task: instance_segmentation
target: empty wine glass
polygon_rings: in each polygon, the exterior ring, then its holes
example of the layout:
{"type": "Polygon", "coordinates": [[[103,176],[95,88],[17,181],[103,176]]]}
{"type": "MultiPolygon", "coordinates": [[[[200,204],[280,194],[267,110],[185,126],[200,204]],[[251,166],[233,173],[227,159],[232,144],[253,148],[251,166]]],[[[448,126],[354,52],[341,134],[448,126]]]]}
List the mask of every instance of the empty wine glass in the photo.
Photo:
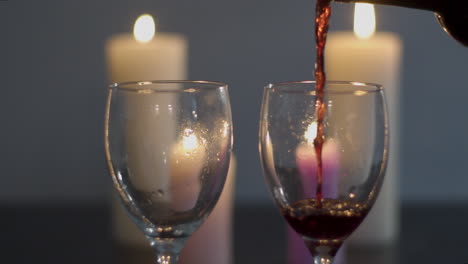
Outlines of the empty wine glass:
{"type": "Polygon", "coordinates": [[[209,214],[218,200],[226,179],[232,147],[232,120],[227,85],[220,83],[200,81],[150,81],[115,84],[109,87],[105,119],[105,149],[108,167],[116,190],[127,212],[135,223],[144,233],[157,255],[157,263],[171,264],[177,262],[179,254],[188,238],[202,223],[209,214]]]}
{"type": "Polygon", "coordinates": [[[290,226],[303,238],[313,257],[315,264],[330,264],[342,243],[359,225],[372,207],[382,184],[387,161],[388,149],[388,122],[383,92],[382,88],[378,85],[353,82],[329,82],[325,83],[324,99],[326,110],[323,122],[323,144],[321,148],[313,143],[317,135],[316,90],[314,81],[274,84],[265,87],[260,120],[260,155],[266,182],[277,205],[290,226]],[[320,165],[322,174],[317,174],[320,165]]]}

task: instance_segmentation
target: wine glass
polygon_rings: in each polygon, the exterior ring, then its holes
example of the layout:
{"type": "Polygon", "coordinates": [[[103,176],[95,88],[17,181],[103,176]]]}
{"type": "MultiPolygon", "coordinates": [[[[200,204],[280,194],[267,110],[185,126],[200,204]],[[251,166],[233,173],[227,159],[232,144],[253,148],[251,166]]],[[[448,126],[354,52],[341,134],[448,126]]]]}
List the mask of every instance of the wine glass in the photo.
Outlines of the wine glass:
{"type": "Polygon", "coordinates": [[[330,264],[343,241],[358,227],[373,205],[381,187],[386,166],[388,151],[388,120],[382,87],[378,85],[353,82],[328,81],[325,85],[323,101],[326,107],[323,123],[323,147],[314,142],[318,134],[318,117],[316,111],[316,83],[311,81],[270,84],[264,91],[260,121],[259,144],[260,156],[266,181],[272,195],[282,214],[289,224],[304,240],[313,257],[315,264],[330,264]]]}
{"type": "Polygon", "coordinates": [[[232,147],[232,120],[227,85],[221,83],[201,81],[147,81],[116,84],[109,86],[105,118],[105,151],[108,167],[114,184],[122,203],[130,217],[148,239],[157,256],[157,263],[166,264],[177,263],[179,253],[190,236],[206,219],[218,200],[226,179],[232,147]]]}

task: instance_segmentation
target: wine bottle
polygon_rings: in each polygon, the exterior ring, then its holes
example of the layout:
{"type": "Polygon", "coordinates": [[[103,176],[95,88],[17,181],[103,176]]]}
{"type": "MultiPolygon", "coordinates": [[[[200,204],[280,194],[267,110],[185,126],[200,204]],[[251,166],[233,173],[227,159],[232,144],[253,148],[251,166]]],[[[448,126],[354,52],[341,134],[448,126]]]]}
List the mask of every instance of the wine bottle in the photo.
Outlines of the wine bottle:
{"type": "Polygon", "coordinates": [[[455,39],[464,45],[468,47],[468,3],[464,1],[429,0],[333,0],[337,2],[363,2],[373,4],[379,4],[413,8],[432,11],[436,13],[436,17],[446,32],[455,39]]]}

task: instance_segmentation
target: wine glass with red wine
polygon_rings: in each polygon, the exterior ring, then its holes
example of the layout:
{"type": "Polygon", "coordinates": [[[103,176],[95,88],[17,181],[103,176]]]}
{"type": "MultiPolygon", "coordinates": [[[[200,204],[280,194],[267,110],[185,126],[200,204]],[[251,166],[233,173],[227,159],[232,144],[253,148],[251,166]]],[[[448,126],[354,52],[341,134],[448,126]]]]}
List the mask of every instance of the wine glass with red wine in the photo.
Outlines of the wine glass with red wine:
{"type": "Polygon", "coordinates": [[[273,197],[282,214],[292,228],[303,238],[313,257],[315,264],[331,264],[334,256],[344,241],[360,224],[374,204],[382,184],[388,156],[388,119],[383,91],[380,85],[363,83],[330,81],[325,83],[323,94],[317,93],[315,81],[273,84],[265,88],[260,119],[259,148],[265,179],[273,197]],[[323,102],[325,107],[315,107],[323,102]]]}

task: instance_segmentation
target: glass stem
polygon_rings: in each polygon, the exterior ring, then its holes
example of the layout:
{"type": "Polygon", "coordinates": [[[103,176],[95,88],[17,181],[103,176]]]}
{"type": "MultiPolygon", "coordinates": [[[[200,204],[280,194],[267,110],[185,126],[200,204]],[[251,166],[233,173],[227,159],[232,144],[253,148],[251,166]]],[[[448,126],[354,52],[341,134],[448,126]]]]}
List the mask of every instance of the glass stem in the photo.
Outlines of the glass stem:
{"type": "Polygon", "coordinates": [[[156,254],[156,264],[178,264],[179,255],[185,244],[188,238],[149,238],[150,243],[156,254]]]}
{"type": "Polygon", "coordinates": [[[314,259],[314,264],[332,264],[333,262],[333,257],[327,255],[327,256],[316,255],[313,259],[314,259]]]}
{"type": "Polygon", "coordinates": [[[342,241],[333,240],[329,241],[322,240],[316,241],[304,239],[305,243],[309,250],[312,256],[313,256],[314,264],[332,264],[335,256],[342,243],[342,241]]]}

